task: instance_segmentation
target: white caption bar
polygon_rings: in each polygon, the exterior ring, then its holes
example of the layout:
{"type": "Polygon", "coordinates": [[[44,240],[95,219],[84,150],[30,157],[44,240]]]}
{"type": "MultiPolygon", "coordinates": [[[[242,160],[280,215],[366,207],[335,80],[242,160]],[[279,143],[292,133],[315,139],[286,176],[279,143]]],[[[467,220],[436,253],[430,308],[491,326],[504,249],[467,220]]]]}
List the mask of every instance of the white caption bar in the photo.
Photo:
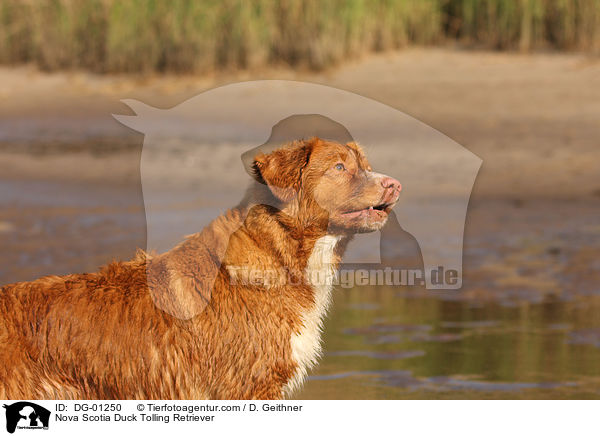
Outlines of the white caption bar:
{"type": "Polygon", "coordinates": [[[371,436],[377,434],[435,435],[509,435],[532,434],[556,435],[573,434],[581,435],[598,434],[596,415],[599,405],[597,401],[279,401],[275,402],[253,401],[33,401],[29,402],[1,401],[6,407],[0,419],[1,435],[12,428],[14,435],[100,435],[137,434],[154,435],[195,433],[193,434],[223,434],[253,434],[260,430],[260,435],[334,434],[371,436]]]}

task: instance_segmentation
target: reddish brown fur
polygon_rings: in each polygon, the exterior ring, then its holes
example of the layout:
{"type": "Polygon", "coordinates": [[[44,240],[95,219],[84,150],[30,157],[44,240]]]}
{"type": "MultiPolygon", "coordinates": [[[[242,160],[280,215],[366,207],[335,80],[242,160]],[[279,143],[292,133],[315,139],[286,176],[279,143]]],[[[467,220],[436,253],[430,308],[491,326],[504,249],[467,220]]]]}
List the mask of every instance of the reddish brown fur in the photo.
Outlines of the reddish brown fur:
{"type": "Polygon", "coordinates": [[[343,238],[335,250],[334,262],[338,262],[351,235],[358,231],[374,230],[381,222],[357,224],[334,216],[349,205],[375,204],[389,192],[376,185],[381,179],[363,175],[370,167],[360,148],[354,144],[340,145],[315,138],[309,141],[298,141],[267,155],[258,155],[255,164],[258,179],[268,185],[252,191],[244,201],[169,252],[153,257],[140,253],[130,262],[115,262],[92,274],[44,277],[35,281],[4,286],[0,291],[0,397],[38,399],[278,399],[296,369],[289,338],[302,328],[301,313],[314,305],[314,290],[302,276],[316,240],[329,232],[338,232],[343,238]],[[227,266],[249,265],[256,270],[284,269],[300,279],[294,284],[259,285],[244,283],[233,284],[227,266]],[[348,168],[339,174],[331,169],[338,161],[348,168]],[[265,196],[270,197],[271,205],[260,203],[265,196]]]}

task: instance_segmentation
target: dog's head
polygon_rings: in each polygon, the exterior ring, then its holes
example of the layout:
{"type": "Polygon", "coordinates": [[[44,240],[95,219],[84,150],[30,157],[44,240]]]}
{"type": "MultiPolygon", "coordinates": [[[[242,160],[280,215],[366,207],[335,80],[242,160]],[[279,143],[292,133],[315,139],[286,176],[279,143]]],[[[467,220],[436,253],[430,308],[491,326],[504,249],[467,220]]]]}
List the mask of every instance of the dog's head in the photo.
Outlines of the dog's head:
{"type": "Polygon", "coordinates": [[[296,141],[266,154],[259,153],[254,159],[253,165],[257,180],[267,185],[274,196],[281,204],[281,209],[303,221],[307,226],[325,222],[330,233],[360,233],[378,230],[384,225],[392,208],[398,200],[401,188],[400,183],[393,178],[373,171],[361,148],[356,143],[350,142],[345,144],[313,138],[306,141],[296,141]]]}

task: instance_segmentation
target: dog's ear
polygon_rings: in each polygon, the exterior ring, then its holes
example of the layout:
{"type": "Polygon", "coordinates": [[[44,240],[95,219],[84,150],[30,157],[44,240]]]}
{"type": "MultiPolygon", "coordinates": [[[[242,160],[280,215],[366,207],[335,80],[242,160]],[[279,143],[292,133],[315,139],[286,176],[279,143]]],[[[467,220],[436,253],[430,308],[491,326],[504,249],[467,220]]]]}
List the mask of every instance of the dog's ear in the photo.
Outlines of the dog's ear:
{"type": "Polygon", "coordinates": [[[316,137],[308,141],[295,141],[281,148],[275,150],[268,154],[260,153],[254,157],[253,168],[255,177],[258,181],[267,185],[276,197],[285,202],[292,200],[298,193],[300,189],[302,173],[308,162],[314,145],[320,140],[316,137]]]}

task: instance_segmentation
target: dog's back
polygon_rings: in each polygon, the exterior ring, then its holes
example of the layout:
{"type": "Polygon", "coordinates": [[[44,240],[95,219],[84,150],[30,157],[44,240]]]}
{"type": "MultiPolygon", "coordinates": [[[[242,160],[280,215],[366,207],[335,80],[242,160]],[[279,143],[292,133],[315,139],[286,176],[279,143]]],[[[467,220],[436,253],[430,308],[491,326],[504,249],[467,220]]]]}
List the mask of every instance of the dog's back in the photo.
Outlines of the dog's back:
{"type": "Polygon", "coordinates": [[[141,351],[155,336],[157,329],[168,327],[171,321],[156,310],[147,292],[145,260],[141,255],[132,261],[113,263],[94,274],[43,277],[35,281],[5,286],[0,291],[0,377],[0,398],[58,398],[111,397],[111,379],[120,379],[119,388],[132,394],[130,385],[140,386],[138,378],[122,365],[137,360],[141,351]]]}
{"type": "Polygon", "coordinates": [[[226,265],[249,264],[258,269],[272,270],[278,263],[275,257],[259,247],[256,234],[250,235],[246,226],[265,225],[264,207],[258,205],[243,224],[241,209],[234,209],[219,217],[199,234],[193,235],[169,252],[153,257],[141,253],[131,262],[115,262],[92,274],[44,277],[35,281],[8,285],[0,290],[0,398],[82,399],[137,399],[276,398],[282,395],[283,386],[294,370],[289,342],[294,326],[290,321],[299,317],[288,314],[298,304],[297,295],[283,292],[269,293],[261,292],[259,287],[247,283],[233,284],[226,265]],[[254,381],[240,384],[240,379],[254,381]]]}

